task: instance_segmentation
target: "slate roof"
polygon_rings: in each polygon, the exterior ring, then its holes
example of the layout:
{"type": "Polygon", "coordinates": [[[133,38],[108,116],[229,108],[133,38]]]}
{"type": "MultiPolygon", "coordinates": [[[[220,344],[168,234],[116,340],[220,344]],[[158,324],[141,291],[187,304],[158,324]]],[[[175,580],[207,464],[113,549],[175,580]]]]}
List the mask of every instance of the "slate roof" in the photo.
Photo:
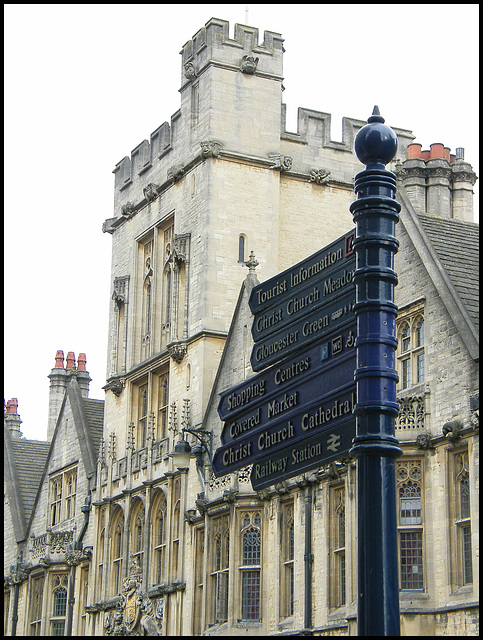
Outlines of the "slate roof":
{"type": "Polygon", "coordinates": [[[430,240],[441,262],[475,326],[479,328],[479,224],[450,219],[445,219],[423,215],[419,215],[420,222],[426,234],[430,240]]]}
{"type": "Polygon", "coordinates": [[[396,198],[401,202],[400,221],[406,230],[430,277],[442,302],[453,321],[472,358],[477,360],[479,356],[479,225],[475,223],[426,215],[416,214],[404,187],[399,185],[396,198]]]}
{"type": "Polygon", "coordinates": [[[104,408],[104,400],[100,400],[84,398],[83,401],[91,434],[95,453],[98,454],[103,432],[104,408]]]}
{"type": "MultiPolygon", "coordinates": [[[[6,464],[4,470],[7,491],[9,496],[17,541],[23,539],[26,534],[42,481],[45,476],[49,462],[49,454],[52,443],[22,438],[12,437],[7,427],[4,432],[6,464]]],[[[72,408],[81,450],[86,468],[91,469],[91,474],[95,472],[95,461],[98,453],[103,431],[104,401],[86,398],[82,397],[75,379],[69,386],[67,392],[71,398],[72,408]],[[76,411],[74,405],[79,405],[80,411],[76,411]],[[87,432],[87,439],[81,436],[87,432]]]]}
{"type": "Polygon", "coordinates": [[[11,438],[11,443],[15,467],[17,471],[17,479],[26,522],[28,522],[31,515],[35,500],[47,459],[50,447],[50,443],[36,440],[29,440],[21,438],[11,438]]]}

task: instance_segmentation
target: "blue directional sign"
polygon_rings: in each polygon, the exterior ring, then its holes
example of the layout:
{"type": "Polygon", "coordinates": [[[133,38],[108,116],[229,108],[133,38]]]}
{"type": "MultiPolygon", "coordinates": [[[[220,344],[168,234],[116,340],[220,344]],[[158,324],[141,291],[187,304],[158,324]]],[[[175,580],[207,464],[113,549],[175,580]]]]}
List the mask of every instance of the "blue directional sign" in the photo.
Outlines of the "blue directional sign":
{"type": "Polygon", "coordinates": [[[354,380],[354,371],[356,367],[355,350],[352,349],[342,357],[332,360],[331,365],[322,370],[317,370],[310,375],[301,379],[284,389],[266,396],[263,400],[253,404],[243,412],[225,422],[221,437],[222,444],[228,444],[237,440],[251,431],[255,431],[261,427],[268,428],[271,422],[285,415],[289,415],[294,411],[306,406],[318,398],[324,397],[354,380]]]}
{"type": "Polygon", "coordinates": [[[221,394],[218,412],[225,424],[221,436],[222,445],[216,450],[212,463],[214,476],[221,476],[252,464],[252,486],[257,489],[293,476],[347,454],[355,434],[355,419],[352,413],[356,403],[356,384],[354,379],[356,326],[354,313],[355,291],[353,280],[355,261],[352,244],[355,233],[350,232],[298,264],[253,289],[248,303],[255,316],[252,332],[255,342],[251,357],[252,370],[260,373],[221,394]]]}
{"type": "Polygon", "coordinates": [[[255,459],[261,455],[271,455],[279,449],[288,446],[302,438],[316,433],[323,434],[328,430],[332,430],[346,420],[353,419],[352,413],[356,402],[355,382],[351,382],[338,390],[311,402],[282,418],[248,432],[248,433],[234,442],[220,447],[215,452],[212,463],[212,468],[215,476],[221,476],[253,463],[255,459]]]}
{"type": "Polygon", "coordinates": [[[355,287],[351,288],[324,305],[315,312],[301,318],[256,343],[253,348],[250,361],[252,368],[256,372],[290,355],[313,342],[354,321],[355,287]]]}
{"type": "Polygon", "coordinates": [[[315,282],[333,270],[339,267],[349,256],[353,255],[352,241],[355,236],[355,230],[353,230],[297,264],[253,288],[249,300],[249,305],[252,313],[256,314],[292,296],[294,292],[315,282]]]}
{"type": "Polygon", "coordinates": [[[351,417],[343,421],[339,425],[327,430],[322,434],[318,434],[302,438],[285,447],[280,448],[268,455],[262,455],[254,460],[251,473],[251,480],[252,488],[256,491],[303,473],[342,457],[347,456],[356,433],[355,418],[351,417]]]}
{"type": "Polygon", "coordinates": [[[355,255],[352,254],[340,264],[336,269],[325,272],[315,281],[293,292],[291,296],[256,314],[252,327],[252,336],[256,342],[294,322],[308,313],[312,314],[345,291],[354,290],[352,279],[355,268],[355,255]]]}
{"type": "Polygon", "coordinates": [[[265,369],[260,373],[227,390],[221,394],[218,409],[218,413],[221,420],[228,421],[241,414],[249,412],[254,406],[277,394],[286,391],[287,387],[299,383],[308,376],[318,372],[322,374],[329,368],[333,367],[335,360],[355,350],[356,326],[354,322],[326,336],[299,352],[279,363],[265,369]]]}

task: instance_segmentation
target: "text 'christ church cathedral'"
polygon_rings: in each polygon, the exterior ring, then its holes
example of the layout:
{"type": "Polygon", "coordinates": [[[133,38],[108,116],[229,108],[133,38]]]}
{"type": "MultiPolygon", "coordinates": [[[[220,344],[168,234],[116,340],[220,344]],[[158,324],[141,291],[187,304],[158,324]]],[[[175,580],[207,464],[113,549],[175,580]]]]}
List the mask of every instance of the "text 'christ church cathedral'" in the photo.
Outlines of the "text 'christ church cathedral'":
{"type": "MultiPolygon", "coordinates": [[[[331,114],[299,108],[297,132],[286,131],[282,88],[283,38],[266,30],[261,43],[257,28],[236,24],[231,38],[227,21],[212,18],[181,48],[180,109],[115,165],[114,215],[101,228],[113,237],[107,375],[104,400],[90,399],[86,355],[58,351],[51,371],[47,443],[23,439],[17,399],[8,400],[5,415],[5,471],[4,635],[356,635],[356,461],[347,458],[254,492],[248,466],[217,479],[210,468],[223,426],[217,411],[220,394],[254,375],[249,359],[253,345],[248,297],[254,286],[284,270],[355,228],[348,207],[354,199],[354,177],[362,168],[353,151],[354,136],[366,121],[344,117],[342,143],[330,140],[331,114]],[[180,450],[192,453],[181,465],[173,453],[180,450]]],[[[396,434],[404,455],[396,460],[401,635],[478,635],[478,454],[479,450],[478,309],[478,225],[473,222],[473,186],[477,178],[461,147],[454,152],[439,143],[424,151],[410,131],[393,127],[398,137],[397,155],[390,168],[397,176],[397,198],[402,206],[396,231],[400,247],[395,257],[399,383],[396,434]]],[[[280,415],[292,407],[288,399],[272,410],[280,415]]]]}

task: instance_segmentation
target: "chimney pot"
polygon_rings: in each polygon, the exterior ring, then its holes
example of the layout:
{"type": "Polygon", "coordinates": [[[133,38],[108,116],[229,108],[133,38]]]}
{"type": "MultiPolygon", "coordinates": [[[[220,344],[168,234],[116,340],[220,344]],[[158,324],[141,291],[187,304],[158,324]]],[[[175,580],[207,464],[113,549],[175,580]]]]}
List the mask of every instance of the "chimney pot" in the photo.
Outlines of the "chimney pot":
{"type": "Polygon", "coordinates": [[[430,152],[429,150],[425,150],[421,152],[421,156],[424,161],[426,161],[430,159],[430,152]]]}
{"type": "Polygon", "coordinates": [[[78,357],[77,363],[77,367],[79,371],[85,371],[86,369],[86,354],[84,353],[80,353],[78,357]]]}
{"type": "Polygon", "coordinates": [[[413,143],[408,145],[408,159],[422,158],[421,157],[421,153],[422,145],[418,143],[413,143]]]}
{"type": "Polygon", "coordinates": [[[444,159],[446,159],[449,163],[450,161],[450,148],[446,147],[444,147],[443,150],[443,155],[444,159]]]}
{"type": "Polygon", "coordinates": [[[16,414],[18,413],[17,408],[18,410],[18,400],[15,398],[10,399],[12,400],[7,401],[7,407],[6,412],[9,414],[16,414]]]}
{"type": "Polygon", "coordinates": [[[430,159],[439,159],[444,157],[444,150],[443,152],[444,147],[443,144],[439,143],[434,143],[430,145],[430,159]]]}
{"type": "Polygon", "coordinates": [[[64,358],[64,352],[61,350],[57,350],[55,358],[55,368],[64,368],[63,362],[64,358]]]}
{"type": "Polygon", "coordinates": [[[456,160],[464,160],[464,148],[458,147],[460,148],[456,148],[456,160]]]}
{"type": "Polygon", "coordinates": [[[75,367],[75,356],[74,352],[68,352],[66,359],[66,369],[74,369],[75,367]]]}

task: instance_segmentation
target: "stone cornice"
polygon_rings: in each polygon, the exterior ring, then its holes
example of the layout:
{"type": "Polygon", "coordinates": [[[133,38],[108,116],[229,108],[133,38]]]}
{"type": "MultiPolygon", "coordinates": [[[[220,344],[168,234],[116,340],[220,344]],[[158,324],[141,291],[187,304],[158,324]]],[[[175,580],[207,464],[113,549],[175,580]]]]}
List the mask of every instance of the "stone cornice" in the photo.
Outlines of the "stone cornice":
{"type": "MultiPolygon", "coordinates": [[[[271,154],[267,157],[256,156],[232,150],[224,149],[221,142],[214,140],[205,140],[200,143],[201,150],[186,163],[174,165],[168,168],[166,179],[160,183],[148,182],[143,189],[143,198],[138,202],[128,202],[123,205],[119,217],[106,219],[102,227],[102,232],[112,234],[122,225],[160,196],[173,184],[183,179],[189,171],[208,159],[229,161],[280,171],[284,176],[297,180],[307,181],[322,185],[327,184],[341,188],[353,189],[353,182],[349,183],[337,180],[326,174],[328,170],[318,167],[314,167],[307,172],[292,168],[293,162],[289,156],[278,154],[271,154]]],[[[341,143],[332,143],[334,148],[347,148],[341,143]]]]}

